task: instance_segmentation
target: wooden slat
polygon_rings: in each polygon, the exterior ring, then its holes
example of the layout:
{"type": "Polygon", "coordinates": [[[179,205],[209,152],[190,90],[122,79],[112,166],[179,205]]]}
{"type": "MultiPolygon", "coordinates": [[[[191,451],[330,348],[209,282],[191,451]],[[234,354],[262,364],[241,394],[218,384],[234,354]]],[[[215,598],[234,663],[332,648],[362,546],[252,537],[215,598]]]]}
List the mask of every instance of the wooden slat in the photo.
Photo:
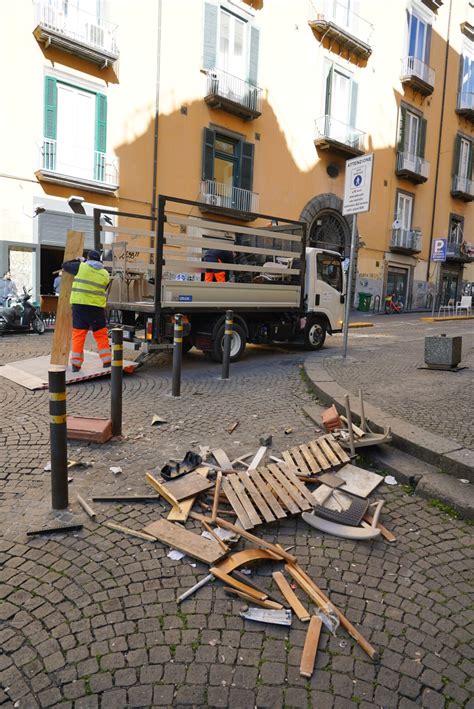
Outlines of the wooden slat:
{"type": "Polygon", "coordinates": [[[247,514],[238,497],[235,493],[233,488],[228,481],[226,477],[222,481],[222,489],[227,497],[229,502],[236,513],[241,524],[245,529],[252,529],[254,525],[253,524],[247,514]]]}
{"type": "Polygon", "coordinates": [[[332,466],[320,448],[317,440],[315,441],[311,441],[309,444],[310,449],[313,453],[322,469],[323,470],[327,470],[333,467],[332,466]]]}
{"type": "Polygon", "coordinates": [[[300,445],[300,449],[303,456],[307,462],[312,473],[318,473],[321,469],[315,458],[309,449],[307,445],[300,445]]]}
{"type": "Polygon", "coordinates": [[[163,518],[146,526],[142,531],[148,534],[173,548],[177,549],[194,558],[208,564],[214,564],[225,555],[219,545],[181,527],[163,518]]]}
{"type": "Polygon", "coordinates": [[[194,248],[218,248],[225,251],[249,253],[253,254],[288,257],[293,258],[298,257],[297,253],[289,251],[258,247],[242,246],[235,244],[232,240],[220,241],[216,242],[216,239],[197,238],[180,236],[165,233],[166,241],[166,245],[176,244],[180,246],[184,246],[194,248]]]}
{"type": "Polygon", "coordinates": [[[283,509],[274,495],[271,488],[265,481],[260,474],[260,469],[252,472],[252,479],[258,489],[266,501],[276,518],[280,519],[286,517],[286,513],[283,509]]]}
{"type": "Polygon", "coordinates": [[[289,467],[297,468],[297,466],[293,458],[290,453],[290,451],[285,451],[281,453],[282,457],[286,463],[289,467]]]}
{"type": "Polygon", "coordinates": [[[318,441],[318,443],[325,455],[332,465],[340,465],[340,462],[338,458],[332,450],[327,441],[323,436],[318,441]]]}
{"type": "Polygon", "coordinates": [[[301,242],[301,236],[285,233],[278,231],[274,232],[264,228],[256,227],[245,227],[240,225],[223,223],[215,221],[196,218],[183,217],[168,213],[170,223],[181,225],[187,225],[206,228],[204,229],[214,229],[219,231],[244,233],[256,236],[260,235],[283,240],[301,242]]]}
{"type": "Polygon", "coordinates": [[[251,500],[248,496],[238,478],[237,475],[229,475],[226,479],[233,488],[253,526],[259,525],[262,521],[254,507],[251,500]]]}
{"type": "Polygon", "coordinates": [[[302,496],[314,507],[314,499],[311,492],[307,488],[305,484],[300,480],[293,470],[282,464],[274,466],[279,468],[282,473],[297,489],[302,496]]]}
{"type": "Polygon", "coordinates": [[[290,494],[292,498],[297,504],[301,510],[307,510],[311,508],[310,504],[291,481],[290,481],[285,472],[285,475],[276,464],[269,464],[268,468],[281,485],[285,487],[286,491],[290,494]]]}
{"type": "Polygon", "coordinates": [[[267,484],[273,489],[273,494],[278,497],[283,505],[289,510],[291,514],[296,514],[301,511],[299,506],[295,502],[292,497],[288,492],[285,485],[281,484],[277,478],[272,475],[270,469],[263,467],[259,468],[259,472],[262,476],[267,484]]]}
{"type": "Polygon", "coordinates": [[[141,236],[145,236],[154,237],[156,232],[142,229],[136,229],[132,227],[114,226],[107,226],[103,225],[105,226],[101,226],[101,232],[120,233],[131,235],[141,236]]]}
{"type": "Polygon", "coordinates": [[[184,499],[195,496],[204,491],[208,490],[213,487],[213,483],[201,475],[196,470],[172,480],[163,483],[163,488],[175,498],[179,503],[184,499]]]}
{"type": "Polygon", "coordinates": [[[346,452],[332,436],[331,436],[326,439],[328,444],[342,463],[350,462],[351,458],[346,452]]]}
{"type": "Polygon", "coordinates": [[[266,522],[271,522],[275,520],[275,518],[265,500],[255,486],[252,478],[248,473],[239,472],[237,474],[241,483],[248,492],[257,507],[258,511],[264,518],[266,522]]]}
{"type": "Polygon", "coordinates": [[[171,505],[179,510],[180,506],[178,501],[171,493],[167,491],[166,487],[149,473],[146,473],[146,480],[150,486],[154,489],[171,505]]]}
{"type": "Polygon", "coordinates": [[[322,621],[316,616],[312,616],[310,622],[307,633],[301,659],[300,668],[300,675],[304,677],[310,678],[313,674],[317,651],[322,625],[322,621]]]}
{"type": "Polygon", "coordinates": [[[300,269],[280,267],[270,267],[244,265],[207,262],[197,258],[193,259],[189,258],[181,260],[169,259],[165,257],[164,262],[167,268],[171,270],[173,266],[181,269],[183,265],[192,268],[196,268],[209,270],[245,272],[288,275],[300,275],[300,269]]]}
{"type": "Polygon", "coordinates": [[[241,582],[224,572],[217,566],[209,568],[210,573],[217,578],[218,578],[229,586],[233,587],[245,593],[255,599],[261,600],[265,600],[269,597],[264,593],[260,592],[241,582]]]}
{"type": "MultiPolygon", "coordinates": [[[[381,534],[387,542],[395,542],[397,538],[394,534],[383,525],[381,523],[377,523],[376,527],[380,530],[381,534]]],[[[370,514],[366,513],[363,518],[363,520],[372,525],[373,518],[370,514]]]]}
{"type": "Polygon", "coordinates": [[[220,467],[226,470],[233,470],[232,464],[224,450],[220,448],[211,450],[211,454],[215,459],[220,467]]]}
{"type": "MultiPolygon", "coordinates": [[[[70,303],[70,298],[74,276],[63,270],[61,281],[61,287],[57,305],[57,310],[51,352],[50,364],[55,365],[66,366],[68,363],[72,334],[72,311],[70,303]]],[[[84,248],[85,233],[81,232],[68,230],[66,238],[66,244],[64,254],[64,261],[68,261],[82,256],[84,248]]]]}
{"type": "Polygon", "coordinates": [[[299,600],[281,571],[277,571],[272,574],[273,579],[287,602],[300,620],[303,622],[309,621],[310,615],[308,611],[299,600]]]}
{"type": "MultiPolygon", "coordinates": [[[[195,502],[197,496],[192,497],[184,500],[179,503],[179,508],[173,507],[167,517],[168,521],[175,521],[184,522],[186,521],[193,506],[195,502]]],[[[203,476],[206,479],[209,473],[209,468],[205,467],[196,468],[196,472],[203,476]]]]}
{"type": "Polygon", "coordinates": [[[309,473],[311,472],[306,463],[298,447],[294,447],[290,449],[290,453],[294,459],[301,473],[309,473]]]}

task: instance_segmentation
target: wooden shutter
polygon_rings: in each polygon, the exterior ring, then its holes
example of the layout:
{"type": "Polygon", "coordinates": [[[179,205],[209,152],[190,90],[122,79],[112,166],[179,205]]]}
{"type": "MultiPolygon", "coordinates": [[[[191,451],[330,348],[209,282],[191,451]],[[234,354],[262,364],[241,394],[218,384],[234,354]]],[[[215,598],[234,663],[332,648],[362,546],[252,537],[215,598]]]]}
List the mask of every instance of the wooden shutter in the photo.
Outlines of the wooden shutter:
{"type": "Polygon", "coordinates": [[[44,112],[44,137],[52,140],[56,140],[57,134],[57,83],[55,78],[47,76],[45,79],[45,89],[44,112]]]}
{"type": "Polygon", "coordinates": [[[402,105],[400,106],[399,115],[398,138],[398,152],[404,152],[405,148],[405,136],[407,113],[406,107],[402,105]]]}
{"type": "Polygon", "coordinates": [[[254,144],[246,142],[243,142],[241,148],[241,158],[240,181],[240,188],[252,191],[253,181],[253,172],[254,150],[254,144]]]}
{"type": "Polygon", "coordinates": [[[211,69],[215,67],[216,63],[217,41],[218,15],[218,7],[216,4],[209,2],[204,2],[204,25],[203,48],[203,67],[207,69],[211,69]]]}
{"type": "Polygon", "coordinates": [[[461,136],[458,134],[456,134],[454,146],[453,163],[453,175],[458,177],[459,173],[460,162],[461,140],[461,136]]]}
{"type": "Polygon", "coordinates": [[[431,44],[432,30],[432,26],[427,24],[426,28],[427,36],[426,34],[425,52],[425,56],[424,60],[427,65],[429,65],[430,53],[431,44]]]}
{"type": "Polygon", "coordinates": [[[329,67],[326,79],[326,83],[325,106],[325,112],[324,110],[325,115],[331,115],[332,86],[333,80],[333,76],[334,66],[332,63],[329,67]]]}
{"type": "Polygon", "coordinates": [[[350,125],[353,129],[356,127],[357,119],[357,113],[358,91],[358,85],[356,81],[351,81],[351,94],[350,117],[350,125]]]}
{"type": "Polygon", "coordinates": [[[470,147],[468,159],[467,174],[467,179],[472,180],[473,163],[474,153],[474,144],[471,140],[470,145],[470,147]]]}
{"type": "Polygon", "coordinates": [[[254,26],[250,26],[250,40],[249,63],[248,81],[252,84],[257,86],[258,78],[258,69],[259,47],[259,39],[260,31],[254,26]]]}
{"type": "Polygon", "coordinates": [[[214,180],[214,166],[215,144],[215,131],[204,127],[203,138],[203,147],[202,170],[202,180],[214,180]]]}
{"type": "Polygon", "coordinates": [[[96,151],[104,153],[106,152],[107,115],[107,99],[105,95],[98,93],[96,96],[96,122],[95,145],[96,151]]]}
{"type": "Polygon", "coordinates": [[[425,156],[426,133],[427,127],[427,120],[423,118],[419,118],[419,125],[417,147],[417,153],[418,157],[424,158],[425,156]]]}

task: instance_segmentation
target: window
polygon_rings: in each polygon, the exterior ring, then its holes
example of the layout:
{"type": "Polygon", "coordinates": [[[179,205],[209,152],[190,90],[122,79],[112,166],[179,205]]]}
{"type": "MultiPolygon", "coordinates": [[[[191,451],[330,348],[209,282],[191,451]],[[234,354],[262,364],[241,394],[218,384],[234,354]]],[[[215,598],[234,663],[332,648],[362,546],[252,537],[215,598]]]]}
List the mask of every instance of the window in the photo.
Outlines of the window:
{"type": "Polygon", "coordinates": [[[104,181],[105,176],[105,167],[107,108],[107,100],[105,95],[47,76],[45,80],[45,102],[43,168],[62,174],[90,180],[104,181]]]}
{"type": "Polygon", "coordinates": [[[225,3],[204,2],[203,67],[207,69],[219,69],[257,86],[259,43],[259,30],[254,24],[251,14],[236,12],[236,6],[225,3]]]}
{"type": "Polygon", "coordinates": [[[451,245],[455,245],[460,246],[463,242],[463,235],[464,221],[463,217],[451,215],[450,217],[449,230],[448,243],[451,245]]]}
{"type": "Polygon", "coordinates": [[[419,114],[402,105],[400,108],[399,123],[398,151],[406,154],[412,158],[419,157],[424,158],[425,150],[427,121],[419,114]]]}
{"type": "Polygon", "coordinates": [[[459,91],[461,95],[461,103],[465,105],[474,106],[472,98],[474,94],[474,51],[471,46],[466,43],[463,48],[463,52],[461,57],[460,66],[459,91]]]}
{"type": "Polygon", "coordinates": [[[343,68],[333,63],[327,63],[326,72],[325,95],[325,107],[324,114],[329,117],[328,125],[329,137],[344,143],[350,142],[352,131],[356,127],[357,115],[358,84],[354,80],[353,75],[343,68]]]}
{"type": "Polygon", "coordinates": [[[224,185],[230,188],[234,187],[252,191],[253,171],[254,145],[211,129],[205,128],[204,133],[203,160],[203,180],[211,180],[224,185]]]}
{"type": "Polygon", "coordinates": [[[342,292],[342,271],[341,260],[334,256],[320,253],[317,256],[317,277],[339,292],[342,292]]]}
{"type": "Polygon", "coordinates": [[[415,6],[409,11],[407,11],[408,35],[407,48],[407,57],[415,63],[421,62],[427,65],[429,64],[432,28],[428,13],[415,6]]]}
{"type": "Polygon", "coordinates": [[[394,227],[398,229],[403,233],[407,233],[411,230],[413,207],[414,200],[413,196],[402,192],[398,192],[397,199],[395,217],[395,224],[398,226],[394,227]]]}

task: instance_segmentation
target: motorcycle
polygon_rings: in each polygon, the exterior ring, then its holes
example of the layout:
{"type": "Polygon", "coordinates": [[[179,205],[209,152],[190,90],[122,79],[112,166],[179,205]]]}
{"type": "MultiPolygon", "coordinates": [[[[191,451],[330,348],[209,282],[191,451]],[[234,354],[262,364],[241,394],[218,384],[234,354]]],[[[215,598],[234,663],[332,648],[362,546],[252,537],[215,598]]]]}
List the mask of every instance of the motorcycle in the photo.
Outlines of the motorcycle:
{"type": "Polygon", "coordinates": [[[385,314],[395,313],[399,313],[403,311],[404,305],[402,297],[394,294],[385,296],[384,300],[385,304],[385,314]]]}
{"type": "Polygon", "coordinates": [[[31,299],[31,292],[26,290],[23,286],[23,293],[17,296],[9,298],[5,306],[0,307],[0,336],[7,332],[20,332],[32,330],[38,334],[43,334],[45,331],[45,324],[39,314],[39,308],[36,304],[29,302],[31,299]]]}

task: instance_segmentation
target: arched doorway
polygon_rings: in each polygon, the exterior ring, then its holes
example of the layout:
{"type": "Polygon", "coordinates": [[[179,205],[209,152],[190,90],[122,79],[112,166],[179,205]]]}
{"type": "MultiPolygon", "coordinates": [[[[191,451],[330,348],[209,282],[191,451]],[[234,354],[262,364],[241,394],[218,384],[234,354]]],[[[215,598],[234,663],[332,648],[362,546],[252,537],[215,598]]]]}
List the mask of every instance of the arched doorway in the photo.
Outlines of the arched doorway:
{"type": "Polygon", "coordinates": [[[308,224],[308,245],[337,251],[345,257],[349,257],[350,249],[352,217],[343,217],[342,212],[342,200],[336,195],[332,193],[325,193],[312,198],[305,206],[300,215],[300,219],[308,224]]]}

